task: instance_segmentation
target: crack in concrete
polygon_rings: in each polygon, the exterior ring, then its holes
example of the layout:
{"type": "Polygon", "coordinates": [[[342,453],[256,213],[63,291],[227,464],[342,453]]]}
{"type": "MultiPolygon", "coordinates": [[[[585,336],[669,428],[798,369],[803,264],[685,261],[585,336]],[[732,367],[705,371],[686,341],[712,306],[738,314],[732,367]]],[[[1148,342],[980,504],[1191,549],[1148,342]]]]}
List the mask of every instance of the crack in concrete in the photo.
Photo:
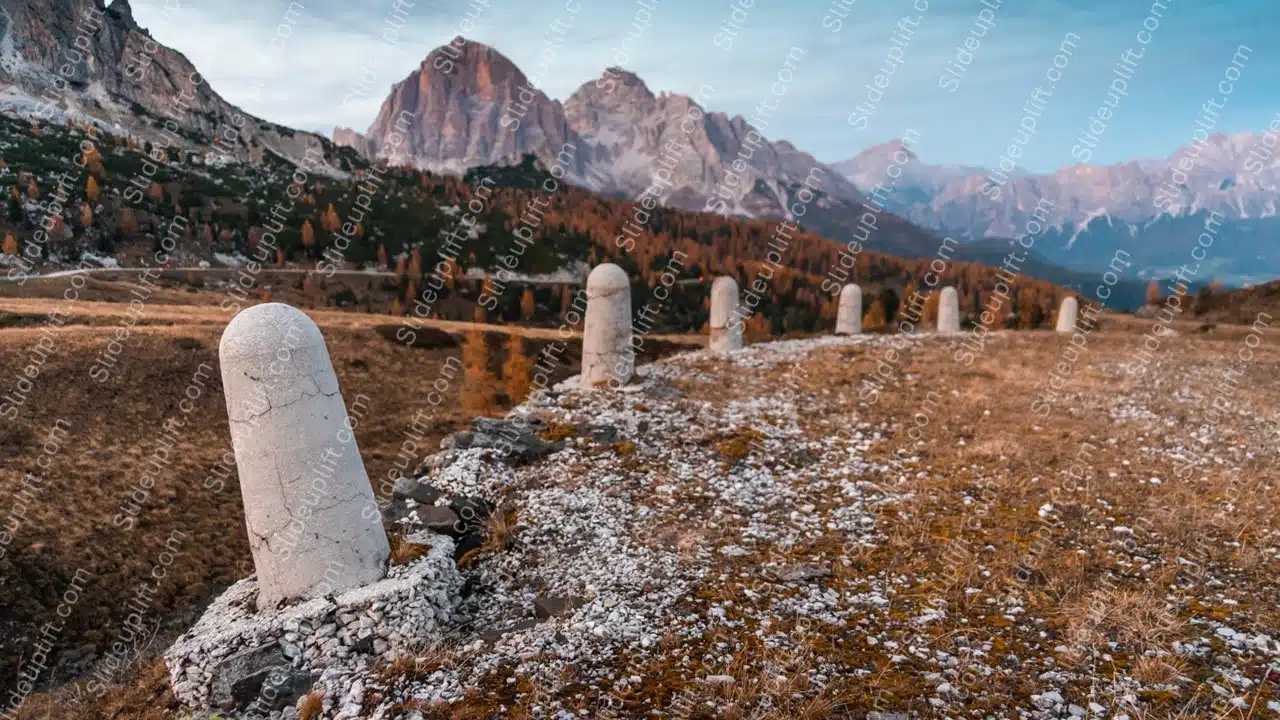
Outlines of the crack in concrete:
{"type": "MultiPolygon", "coordinates": [[[[331,504],[312,508],[311,513],[308,517],[302,520],[304,524],[303,533],[311,524],[310,520],[315,518],[318,513],[328,511],[357,500],[366,499],[366,494],[362,491],[358,490],[349,497],[339,499],[331,504]]],[[[282,508],[289,516],[290,520],[281,527],[271,531],[264,535],[250,528],[251,532],[262,540],[270,548],[270,539],[274,538],[287,530],[292,521],[298,519],[294,514],[293,510],[287,502],[281,484],[280,488],[282,504],[282,508]]],[[[325,537],[336,542],[342,541],[317,532],[317,537],[325,537]]],[[[304,500],[302,504],[308,504],[304,500]]]]}
{"type": "Polygon", "coordinates": [[[322,397],[333,397],[339,395],[339,390],[327,393],[317,388],[317,392],[299,391],[299,397],[279,405],[272,403],[269,396],[267,398],[267,408],[263,411],[259,413],[252,413],[241,419],[229,418],[229,422],[243,424],[252,423],[276,410],[280,410],[296,404],[304,399],[322,397]]]}

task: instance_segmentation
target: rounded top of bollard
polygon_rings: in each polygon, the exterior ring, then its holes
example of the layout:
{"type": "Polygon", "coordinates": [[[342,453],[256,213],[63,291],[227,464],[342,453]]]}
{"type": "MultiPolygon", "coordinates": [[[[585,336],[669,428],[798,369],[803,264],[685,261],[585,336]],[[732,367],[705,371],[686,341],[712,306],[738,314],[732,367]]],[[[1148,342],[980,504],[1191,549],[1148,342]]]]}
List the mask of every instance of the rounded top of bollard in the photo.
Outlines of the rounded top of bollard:
{"type": "Polygon", "coordinates": [[[844,286],[841,291],[841,300],[855,297],[861,297],[862,292],[859,286],[851,283],[844,286]]]}
{"type": "Polygon", "coordinates": [[[283,347],[292,350],[308,347],[324,346],[324,339],[318,327],[305,313],[287,304],[274,302],[255,305],[241,311],[229,322],[222,335],[219,350],[220,360],[276,353],[283,347]]]}
{"type": "Polygon", "coordinates": [[[942,289],[941,293],[944,296],[950,295],[954,296],[958,296],[958,292],[955,287],[951,286],[947,286],[942,289]]]}
{"type": "Polygon", "coordinates": [[[1078,306],[1078,302],[1077,298],[1073,295],[1069,295],[1063,299],[1061,307],[1070,307],[1074,308],[1078,306]]]}
{"type": "Polygon", "coordinates": [[[620,289],[629,288],[630,284],[627,273],[618,265],[610,263],[605,263],[595,267],[588,276],[587,285],[589,289],[620,289]]]}
{"type": "Polygon", "coordinates": [[[721,293],[733,293],[735,296],[738,290],[738,286],[734,278],[727,276],[721,276],[714,279],[711,289],[712,294],[721,293]]]}

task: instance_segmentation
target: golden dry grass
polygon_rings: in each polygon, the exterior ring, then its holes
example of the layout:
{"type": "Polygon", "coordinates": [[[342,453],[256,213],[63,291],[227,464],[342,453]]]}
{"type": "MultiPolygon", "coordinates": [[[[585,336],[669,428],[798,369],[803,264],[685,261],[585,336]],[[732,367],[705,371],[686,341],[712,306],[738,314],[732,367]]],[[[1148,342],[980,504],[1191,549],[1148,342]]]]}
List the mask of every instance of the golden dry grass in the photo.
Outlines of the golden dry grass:
{"type": "Polygon", "coordinates": [[[485,555],[498,552],[510,548],[516,540],[516,536],[519,526],[519,509],[501,502],[487,517],[484,528],[484,540],[482,545],[468,552],[460,558],[458,563],[460,567],[467,566],[485,555]]]}
{"type": "MultiPolygon", "coordinates": [[[[1106,331],[1090,337],[1089,350],[1048,419],[1031,413],[1031,404],[1068,347],[1066,338],[1045,332],[1005,334],[968,368],[953,361],[954,343],[925,342],[906,354],[897,371],[906,380],[883,391],[875,405],[853,400],[884,353],[846,347],[812,356],[803,371],[775,370],[769,382],[794,382],[798,393],[836,393],[850,398],[847,415],[800,418],[815,438],[858,423],[888,428],[889,440],[872,446],[869,456],[899,470],[885,488],[904,498],[877,518],[885,541],[877,547],[846,549],[824,583],[844,594],[869,574],[932,578],[895,600],[884,631],[896,638],[894,625],[943,602],[949,613],[929,630],[936,648],[954,652],[953,637],[1018,655],[1055,655],[1054,646],[1068,646],[1067,662],[1088,662],[1100,676],[1123,673],[1157,684],[1179,676],[1190,677],[1197,688],[1214,675],[1210,660],[1169,657],[1171,642],[1204,634],[1193,616],[1261,633],[1280,627],[1280,612],[1275,530],[1279,525],[1276,423],[1262,420],[1280,406],[1280,344],[1268,334],[1245,367],[1235,405],[1258,414],[1226,417],[1219,429],[1251,451],[1236,453],[1239,473],[1202,468],[1180,479],[1174,447],[1191,446],[1227,360],[1242,346],[1249,329],[1227,325],[1196,333],[1189,323],[1178,323],[1179,335],[1167,341],[1152,375],[1163,379],[1160,386],[1138,381],[1120,368],[1140,346],[1149,322],[1110,317],[1106,331]],[[1019,596],[1028,614],[1046,618],[1046,639],[1029,636],[988,601],[1019,596]],[[1140,421],[1114,421],[1111,410],[1126,401],[1144,407],[1167,426],[1156,432],[1140,421]],[[1208,571],[1203,577],[1189,577],[1177,558],[1192,558],[1208,571]],[[1228,583],[1232,602],[1222,603],[1206,578],[1228,583]],[[1088,471],[1076,482],[1066,471],[1082,461],[1088,471]],[[916,426],[923,432],[919,442],[906,433],[916,426]],[[1051,505],[1052,526],[1040,516],[1051,505]]],[[[879,653],[827,647],[849,666],[877,669],[857,708],[924,712],[933,689],[912,667],[887,664],[879,653]]],[[[1022,703],[1038,685],[987,681],[968,710],[994,712],[1022,703]]],[[[1143,694],[1155,717],[1211,717],[1193,693],[1143,694]]],[[[682,383],[690,399],[750,399],[752,384],[682,383]]],[[[833,548],[819,543],[792,549],[791,562],[829,562],[833,548]]],[[[1277,694],[1274,676],[1247,695],[1260,713],[1277,694]]],[[[749,444],[720,440],[726,449],[749,451],[749,444]]]]}
{"type": "Polygon", "coordinates": [[[303,698],[298,707],[298,720],[319,720],[323,709],[324,692],[318,691],[312,691],[303,698]]]}
{"type": "MultiPolygon", "coordinates": [[[[1223,426],[1254,454],[1239,456],[1240,473],[1198,472],[1179,479],[1169,447],[1187,442],[1223,362],[1243,341],[1247,328],[1219,326],[1201,334],[1184,325],[1163,353],[1159,373],[1170,383],[1155,390],[1119,369],[1140,343],[1147,322],[1112,317],[1105,332],[1092,336],[1088,353],[1049,419],[1032,414],[1030,404],[1068,344],[1053,333],[1006,333],[968,368],[951,360],[954,346],[930,340],[909,352],[898,368],[902,383],[885,391],[874,406],[854,400],[865,379],[875,374],[877,353],[843,347],[816,354],[800,372],[778,372],[770,381],[792,383],[799,395],[833,393],[849,398],[847,416],[803,416],[800,423],[815,439],[861,423],[886,430],[867,457],[895,471],[861,479],[901,498],[876,518],[881,539],[875,546],[850,546],[835,534],[750,561],[828,567],[819,583],[845,597],[867,590],[869,576],[922,578],[874,620],[885,637],[927,639],[927,648],[954,651],[959,636],[971,645],[989,643],[992,663],[1007,654],[1091,664],[1100,678],[1122,673],[1154,686],[1190,676],[1198,689],[1214,674],[1209,660],[1154,655],[1192,632],[1189,620],[1208,618],[1242,628],[1280,628],[1274,528],[1280,527],[1273,423],[1231,417],[1223,426]],[[1232,603],[1223,603],[1178,567],[1184,555],[1229,582],[1232,603]],[[1158,434],[1139,421],[1115,422],[1110,413],[1122,401],[1138,404],[1171,424],[1158,434]],[[1046,619],[1032,634],[987,600],[1017,596],[1028,614],[1046,619]],[[922,632],[909,620],[941,601],[949,611],[922,632]],[[1064,479],[1087,446],[1089,473],[1068,487],[1064,479]],[[1115,527],[1133,529],[1135,546],[1128,549],[1115,527]],[[924,432],[920,442],[907,434],[916,425],[924,432]],[[1233,513],[1220,512],[1233,497],[1233,513]]],[[[86,408],[77,425],[79,450],[56,458],[60,506],[39,516],[58,531],[32,530],[24,552],[41,558],[21,576],[47,579],[20,590],[27,598],[56,590],[47,570],[89,557],[101,568],[127,568],[104,581],[106,596],[119,598],[171,528],[207,525],[187,547],[180,575],[194,586],[171,590],[163,613],[170,618],[249,569],[235,485],[209,497],[198,481],[227,446],[220,394],[210,391],[183,459],[148,515],[147,534],[130,548],[101,523],[75,525],[70,519],[100,515],[144,460],[145,442],[124,430],[159,425],[198,361],[210,362],[220,325],[211,322],[143,329],[131,342],[127,374],[109,388],[96,388],[75,375],[105,340],[99,328],[75,328],[58,337],[70,350],[51,362],[19,437],[0,441],[14,463],[0,472],[6,484],[34,465],[31,440],[64,407],[86,408]],[[149,401],[109,402],[137,386],[156,389],[149,401]],[[176,336],[199,344],[175,348],[176,336]]],[[[937,686],[912,665],[887,662],[885,650],[817,634],[798,653],[781,655],[757,642],[752,626],[731,634],[720,628],[698,639],[664,633],[656,659],[617,658],[617,668],[644,681],[610,703],[610,716],[600,690],[573,683],[574,667],[565,667],[566,689],[555,695],[567,709],[616,717],[640,716],[659,706],[675,717],[712,717],[698,706],[710,698],[730,709],[713,717],[861,717],[870,709],[931,713],[926,699],[937,686]],[[833,683],[819,693],[800,671],[813,655],[870,673],[861,683],[833,683]],[[731,685],[708,685],[699,679],[725,673],[724,666],[673,660],[700,657],[719,644],[734,648],[731,685]]],[[[370,396],[372,409],[356,430],[372,478],[389,467],[414,399],[433,378],[442,354],[394,346],[343,314],[318,313],[348,402],[355,391],[370,396]]],[[[503,704],[509,717],[527,717],[545,691],[507,667],[453,705],[405,704],[431,718],[481,718],[503,704]]],[[[1280,354],[1269,337],[1245,371],[1241,402],[1255,409],[1280,408],[1280,354]]],[[[1013,674],[973,683],[971,713],[1000,716],[1041,688],[1034,678],[1013,674]]],[[[150,718],[173,702],[162,694],[163,676],[143,666],[138,684],[121,685],[112,700],[120,718],[150,718]]],[[[658,523],[635,540],[693,555],[736,530],[658,523]]],[[[1212,717],[1195,691],[1142,694],[1151,718],[1212,717]]],[[[700,438],[730,464],[753,460],[760,431],[746,426],[729,436],[700,438]]],[[[487,542],[468,562],[513,543],[519,518],[505,506],[491,515],[487,542]]],[[[690,399],[750,399],[751,385],[678,382],[690,399]]],[[[739,586],[711,581],[679,611],[695,612],[705,600],[745,601],[739,586]]],[[[454,660],[409,660],[381,669],[391,679],[430,671],[454,660]]],[[[1276,694],[1274,677],[1254,686],[1251,717],[1265,717],[1266,699],[1276,694]]],[[[461,426],[466,416],[452,409],[438,420],[433,439],[461,426]]],[[[110,609],[99,609],[77,632],[110,626],[110,609]]],[[[546,427],[543,438],[562,441],[578,434],[568,425],[546,427]]],[[[694,496],[682,508],[694,517],[705,500],[694,496]]],[[[22,349],[0,344],[0,362],[22,349]]],[[[57,705],[39,695],[32,709],[57,705]]],[[[11,327],[0,338],[33,332],[11,327]]]]}
{"type": "Polygon", "coordinates": [[[390,548],[390,562],[395,565],[401,565],[408,564],[428,554],[432,547],[427,544],[407,541],[403,536],[393,534],[388,536],[390,548]]]}
{"type": "MultiPolygon", "coordinates": [[[[10,678],[79,568],[91,577],[53,652],[63,661],[50,666],[55,681],[82,668],[73,659],[97,652],[117,639],[125,604],[149,578],[171,538],[181,546],[157,587],[146,621],[153,626],[154,642],[129,651],[149,659],[193,620],[193,613],[224,587],[252,572],[217,362],[218,341],[229,316],[217,307],[162,304],[163,292],[152,298],[141,321],[131,330],[108,377],[99,383],[88,375],[90,366],[105,353],[127,306],[118,302],[76,302],[15,417],[0,422],[0,497],[11,498],[29,472],[44,479],[0,565],[0,603],[6,610],[0,641],[0,674],[10,678]],[[166,418],[184,420],[178,441],[153,488],[148,488],[131,530],[121,509],[154,453],[166,418]],[[40,448],[60,421],[66,431],[55,454],[42,458],[40,448]],[[180,410],[179,401],[195,396],[187,413],[180,410]]],[[[473,417],[458,404],[458,392],[467,390],[460,375],[450,380],[441,405],[433,407],[425,400],[457,349],[410,348],[376,331],[393,319],[333,311],[310,312],[323,331],[375,492],[384,496],[415,412],[427,413],[430,431],[418,444],[411,469],[436,450],[444,435],[463,428],[473,417]]],[[[61,302],[37,298],[0,298],[0,395],[13,391],[16,373],[28,365],[47,313],[61,302]]],[[[527,353],[540,351],[548,331],[481,325],[500,349],[508,331],[525,333],[527,353]]],[[[552,383],[576,372],[576,349],[572,344],[552,383]]],[[[449,331],[478,327],[471,323],[430,323],[449,331]]],[[[490,358],[496,369],[504,359],[497,352],[490,358]]],[[[92,281],[113,291],[118,284],[92,281]]]]}

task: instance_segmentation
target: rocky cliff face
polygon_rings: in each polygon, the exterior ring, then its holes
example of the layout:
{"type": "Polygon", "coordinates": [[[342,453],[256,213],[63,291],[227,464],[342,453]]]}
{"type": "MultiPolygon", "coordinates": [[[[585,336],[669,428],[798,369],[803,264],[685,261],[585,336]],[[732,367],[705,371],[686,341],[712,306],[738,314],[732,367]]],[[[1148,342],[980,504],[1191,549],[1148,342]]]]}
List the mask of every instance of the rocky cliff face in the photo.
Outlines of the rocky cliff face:
{"type": "Polygon", "coordinates": [[[375,157],[434,170],[458,172],[474,166],[503,163],[530,153],[549,166],[564,143],[577,148],[567,170],[571,181],[596,191],[636,198],[652,185],[661,159],[670,169],[670,186],[662,189],[667,206],[750,216],[784,217],[794,195],[815,167],[822,171],[821,192],[837,201],[856,203],[861,197],[851,182],[786,142],[763,141],[758,147],[744,146],[751,128],[745,118],[705,111],[694,99],[682,94],[654,94],[638,76],[620,68],[609,68],[597,79],[586,82],[562,104],[529,85],[526,76],[501,52],[461,38],[431,53],[419,68],[393,87],[377,118],[364,135],[342,127],[335,130],[333,140],[375,157]],[[430,59],[457,47],[463,48],[446,73],[436,68],[430,59]],[[733,163],[741,154],[750,169],[735,173],[733,163]]]}
{"type": "Polygon", "coordinates": [[[256,163],[269,151],[297,163],[311,150],[313,158],[325,155],[327,142],[315,134],[293,131],[254,117],[227,102],[199,76],[197,70],[184,55],[155,41],[146,30],[137,26],[128,0],[114,0],[108,8],[99,0],[10,0],[0,21],[6,23],[0,39],[0,104],[30,113],[49,113],[52,119],[64,115],[121,125],[142,138],[157,141],[161,136],[165,121],[171,119],[178,125],[183,147],[256,163]],[[214,148],[215,138],[223,141],[214,148]]]}
{"type": "MultiPolygon", "coordinates": [[[[1199,148],[1185,147],[1167,158],[1130,162],[1109,166],[1077,164],[1044,176],[1017,172],[995,193],[984,168],[933,166],[912,157],[888,203],[888,209],[919,224],[965,238],[1010,237],[1023,233],[1039,203],[1052,228],[1037,243],[1037,248],[1055,262],[1084,269],[1104,269],[1118,247],[1134,252],[1139,264],[1156,274],[1185,262],[1192,243],[1212,211],[1225,215],[1221,242],[1216,245],[1203,276],[1238,282],[1252,282],[1280,274],[1280,255],[1269,240],[1279,228],[1277,182],[1280,178],[1280,157],[1274,153],[1275,135],[1244,134],[1210,136],[1199,148]],[[1184,155],[1192,158],[1193,169],[1182,178],[1173,176],[1184,155]]],[[[898,144],[892,143],[869,148],[854,159],[835,165],[856,185],[865,188],[880,180],[898,144]]]]}
{"type": "Polygon", "coordinates": [[[485,45],[462,40],[436,51],[402,81],[395,84],[369,129],[363,135],[342,127],[334,131],[334,143],[348,145],[379,159],[434,170],[459,173],[473,166],[489,164],[528,153],[547,161],[571,138],[561,105],[529,86],[527,78],[509,59],[485,45]],[[460,55],[445,71],[436,67],[431,58],[460,45],[460,55]]]}

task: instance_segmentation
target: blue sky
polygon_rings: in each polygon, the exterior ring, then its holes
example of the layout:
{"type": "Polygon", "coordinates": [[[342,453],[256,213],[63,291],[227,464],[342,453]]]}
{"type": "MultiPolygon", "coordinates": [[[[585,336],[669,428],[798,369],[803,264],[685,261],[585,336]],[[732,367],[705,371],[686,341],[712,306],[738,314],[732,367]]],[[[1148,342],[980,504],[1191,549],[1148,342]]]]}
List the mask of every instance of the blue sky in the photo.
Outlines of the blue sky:
{"type": "MultiPolygon", "coordinates": [[[[1014,133],[1026,96],[1042,79],[1066,31],[1081,36],[1021,164],[1037,173],[1072,163],[1071,147],[1105,94],[1114,63],[1142,28],[1151,0],[988,0],[995,17],[956,92],[944,92],[937,80],[983,9],[982,0],[930,0],[923,14],[912,6],[921,0],[779,0],[643,0],[652,20],[621,65],[641,76],[653,90],[693,94],[704,82],[716,88],[710,109],[744,115],[766,97],[790,47],[806,51],[766,136],[788,140],[827,162],[850,158],[866,147],[901,136],[906,127],[922,133],[918,154],[930,163],[994,166],[1014,133]],[[897,25],[907,15],[919,21],[871,122],[861,131],[846,122],[885,60],[897,25]],[[729,47],[715,45],[735,6],[747,6],[741,28],[729,47]],[[825,19],[833,6],[848,12],[837,33],[825,19]]],[[[134,17],[160,40],[184,52],[223,96],[274,122],[327,133],[337,124],[366,129],[390,86],[414,70],[430,50],[452,39],[471,3],[464,0],[399,0],[407,19],[394,46],[380,39],[393,0],[310,0],[287,36],[271,47],[288,3],[277,0],[188,1],[164,23],[163,0],[133,0],[134,17]],[[355,102],[343,101],[364,78],[374,89],[355,102]],[[247,89],[257,82],[264,91],[255,99],[247,89]]],[[[1164,0],[1168,7],[1092,162],[1112,163],[1168,155],[1189,142],[1200,105],[1213,96],[1238,44],[1251,46],[1254,52],[1238,80],[1217,129],[1229,133],[1262,130],[1280,108],[1280,57],[1273,52],[1280,29],[1280,3],[1275,0],[1164,0]]],[[[541,89],[560,100],[610,65],[641,4],[624,0],[581,0],[576,14],[565,10],[565,0],[490,0],[467,37],[494,46],[529,74],[537,64],[545,30],[557,17],[574,19],[541,89]]]]}

